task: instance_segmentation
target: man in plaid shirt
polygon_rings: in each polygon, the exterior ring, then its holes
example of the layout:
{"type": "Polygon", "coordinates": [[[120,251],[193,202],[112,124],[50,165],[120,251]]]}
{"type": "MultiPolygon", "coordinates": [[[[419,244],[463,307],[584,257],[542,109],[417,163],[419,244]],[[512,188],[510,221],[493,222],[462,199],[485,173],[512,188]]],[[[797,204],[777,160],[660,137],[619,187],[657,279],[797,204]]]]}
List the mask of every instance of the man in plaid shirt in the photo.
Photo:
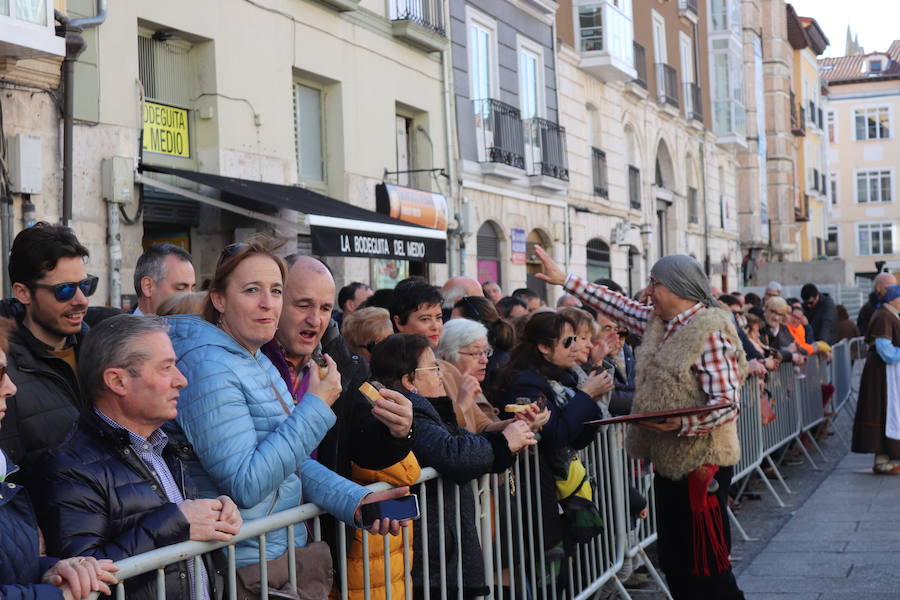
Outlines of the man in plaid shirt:
{"type": "Polygon", "coordinates": [[[708,280],[696,260],[684,255],[667,255],[652,267],[649,286],[640,294],[651,301],[646,305],[572,274],[567,274],[539,247],[534,248],[544,267],[538,278],[563,287],[565,291],[637,335],[646,335],[644,352],[638,352],[637,384],[634,413],[707,404],[724,404],[728,406],[696,415],[669,418],[661,422],[638,422],[640,429],[629,431],[629,452],[639,452],[638,458],[651,458],[655,464],[660,560],[674,599],[744,599],[729,566],[730,532],[725,508],[732,472],[739,455],[736,425],[742,379],[746,371],[746,362],[729,314],[719,309],[717,301],[711,296],[708,280]]]}

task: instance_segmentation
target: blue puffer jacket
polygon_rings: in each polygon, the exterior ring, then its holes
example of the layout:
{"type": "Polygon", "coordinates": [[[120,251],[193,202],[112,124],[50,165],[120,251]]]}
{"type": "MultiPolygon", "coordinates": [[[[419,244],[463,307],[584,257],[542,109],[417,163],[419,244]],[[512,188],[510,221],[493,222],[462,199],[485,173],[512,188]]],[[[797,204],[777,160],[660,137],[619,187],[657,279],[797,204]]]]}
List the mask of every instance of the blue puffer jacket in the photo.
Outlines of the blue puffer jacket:
{"type": "MultiPolygon", "coordinates": [[[[237,504],[245,521],[297,506],[303,502],[312,502],[344,521],[353,525],[355,508],[368,491],[319,464],[309,456],[336,420],[330,408],[313,394],[306,394],[288,417],[275,394],[280,394],[287,406],[292,406],[290,392],[272,363],[259,351],[252,355],[221,329],[194,316],[169,317],[170,334],[178,359],[177,365],[189,382],[180,397],[176,422],[167,424],[166,431],[175,438],[186,439],[193,447],[193,457],[186,461],[189,474],[199,489],[200,497],[230,496],[237,504]]],[[[258,542],[255,538],[236,545],[237,567],[259,563],[258,542]]],[[[270,561],[287,551],[287,531],[281,530],[267,534],[267,556],[270,561]]],[[[306,544],[306,528],[298,526],[295,530],[296,546],[306,544]]]]}
{"type": "MultiPolygon", "coordinates": [[[[38,531],[36,520],[27,492],[20,486],[8,482],[0,483],[0,599],[9,600],[62,600],[63,596],[59,588],[48,584],[39,583],[43,573],[58,561],[54,558],[43,558],[39,556],[38,531]]],[[[15,472],[17,468],[9,464],[9,473],[15,472]]]]}

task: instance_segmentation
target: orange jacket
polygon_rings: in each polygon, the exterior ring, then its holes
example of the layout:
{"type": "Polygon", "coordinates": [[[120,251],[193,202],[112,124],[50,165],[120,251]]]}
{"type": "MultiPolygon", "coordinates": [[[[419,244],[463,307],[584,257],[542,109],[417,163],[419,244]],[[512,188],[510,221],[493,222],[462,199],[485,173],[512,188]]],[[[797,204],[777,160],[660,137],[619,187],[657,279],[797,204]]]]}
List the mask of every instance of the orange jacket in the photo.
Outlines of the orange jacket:
{"type": "Polygon", "coordinates": [[[800,324],[795,327],[792,327],[788,325],[785,326],[797,344],[798,347],[805,351],[807,355],[811,355],[815,354],[815,348],[805,341],[805,330],[804,325],[800,324]]]}
{"type": "MultiPolygon", "coordinates": [[[[385,591],[384,540],[388,539],[391,576],[391,598],[402,599],[406,597],[405,588],[403,552],[403,536],[377,536],[369,534],[363,530],[355,530],[348,550],[347,559],[348,593],[351,600],[364,600],[363,584],[364,580],[362,548],[362,535],[368,536],[370,600],[383,600],[386,596],[385,591]]],[[[420,476],[420,466],[414,454],[410,452],[406,458],[383,470],[375,471],[362,468],[355,464],[352,465],[352,480],[363,485],[381,481],[396,486],[412,485],[420,476]]],[[[412,550],[413,544],[412,527],[408,527],[409,547],[409,565],[412,566],[412,550]]],[[[336,589],[332,591],[332,598],[335,591],[339,591],[339,582],[335,581],[336,589]]]]}

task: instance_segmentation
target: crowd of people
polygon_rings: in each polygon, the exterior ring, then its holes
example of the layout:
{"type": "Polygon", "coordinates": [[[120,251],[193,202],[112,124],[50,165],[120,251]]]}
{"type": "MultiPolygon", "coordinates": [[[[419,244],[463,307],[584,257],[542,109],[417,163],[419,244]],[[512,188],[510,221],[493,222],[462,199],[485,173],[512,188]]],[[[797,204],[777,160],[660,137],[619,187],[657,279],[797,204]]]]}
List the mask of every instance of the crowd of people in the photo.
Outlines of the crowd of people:
{"type": "MultiPolygon", "coordinates": [[[[87,249],[67,227],[40,223],[16,235],[8,262],[14,297],[0,304],[0,508],[0,596],[15,600],[73,600],[93,591],[109,594],[117,560],[185,540],[230,541],[245,522],[311,501],[326,510],[321,542],[312,542],[305,527],[269,532],[261,549],[256,537],[236,543],[237,598],[258,598],[263,576],[273,593],[298,597],[291,583],[288,547],[292,542],[302,598],[325,598],[333,588],[344,522],[348,527],[346,574],[351,598],[364,597],[363,535],[396,535],[411,523],[386,518],[363,523],[363,505],[406,495],[424,467],[433,467],[444,477],[427,482],[427,518],[413,524],[413,593],[483,596],[491,587],[508,585],[509,572],[485,574],[475,516],[478,499],[466,483],[488,473],[507,474],[522,453],[537,445],[541,484],[528,499],[509,491],[491,501],[541,507],[542,538],[531,551],[564,557],[604,527],[591,499],[591,483],[577,454],[597,436],[597,418],[716,404],[712,411],[628,427],[627,451],[655,467],[660,562],[674,598],[743,598],[730,569],[727,494],[739,452],[736,429],[741,384],[748,374],[761,378],[784,362],[801,369],[811,354],[829,355],[830,345],[846,334],[846,312],[810,283],[798,298],[781,298],[779,284],[770,283],[763,298],[714,292],[696,259],[670,255],[654,264],[648,286],[630,299],[612,279],[590,282],[563,271],[538,247],[542,280],[565,289],[555,309],[526,287],[505,296],[498,283],[453,276],[441,288],[415,276],[381,291],[356,281],[338,290],[327,266],[309,255],[281,257],[274,241],[261,235],[223,248],[206,290],[197,291],[191,255],[173,244],[154,244],[138,259],[133,277],[138,303],[133,313],[87,306],[99,280],[86,272],[87,249]],[[373,494],[364,486],[381,480],[396,487],[373,494]],[[378,388],[374,398],[360,390],[367,381],[378,388]],[[39,527],[48,557],[38,549],[39,527]]],[[[222,595],[224,555],[217,552],[165,567],[166,597],[202,600],[222,595]]],[[[369,544],[369,584],[374,598],[406,594],[403,549],[397,537],[369,544]]],[[[125,582],[128,597],[154,598],[159,579],[154,572],[125,582]]],[[[492,531],[524,542],[516,524],[502,517],[492,531]]],[[[644,499],[632,489],[633,518],[646,515],[644,499]]]]}

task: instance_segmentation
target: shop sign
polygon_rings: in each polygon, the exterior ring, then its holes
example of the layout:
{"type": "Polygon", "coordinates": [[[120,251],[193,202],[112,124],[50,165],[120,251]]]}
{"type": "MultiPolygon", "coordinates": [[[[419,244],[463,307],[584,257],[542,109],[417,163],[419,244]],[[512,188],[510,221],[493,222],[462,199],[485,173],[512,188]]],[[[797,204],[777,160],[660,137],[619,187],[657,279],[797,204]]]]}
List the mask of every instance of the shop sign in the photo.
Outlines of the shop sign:
{"type": "Polygon", "coordinates": [[[143,108],[143,151],[182,158],[190,158],[190,139],[188,110],[160,103],[145,101],[143,108]]]}
{"type": "Polygon", "coordinates": [[[510,237],[511,243],[511,260],[512,264],[526,264],[526,232],[522,229],[512,228],[510,237]]]}
{"type": "Polygon", "coordinates": [[[329,256],[358,257],[407,260],[434,263],[446,263],[446,239],[418,238],[393,234],[314,226],[310,228],[314,254],[329,256]]]}
{"type": "Polygon", "coordinates": [[[378,212],[403,221],[426,227],[443,231],[447,229],[448,219],[448,212],[446,199],[443,195],[413,188],[409,188],[387,183],[376,184],[376,208],[378,212]]]}

